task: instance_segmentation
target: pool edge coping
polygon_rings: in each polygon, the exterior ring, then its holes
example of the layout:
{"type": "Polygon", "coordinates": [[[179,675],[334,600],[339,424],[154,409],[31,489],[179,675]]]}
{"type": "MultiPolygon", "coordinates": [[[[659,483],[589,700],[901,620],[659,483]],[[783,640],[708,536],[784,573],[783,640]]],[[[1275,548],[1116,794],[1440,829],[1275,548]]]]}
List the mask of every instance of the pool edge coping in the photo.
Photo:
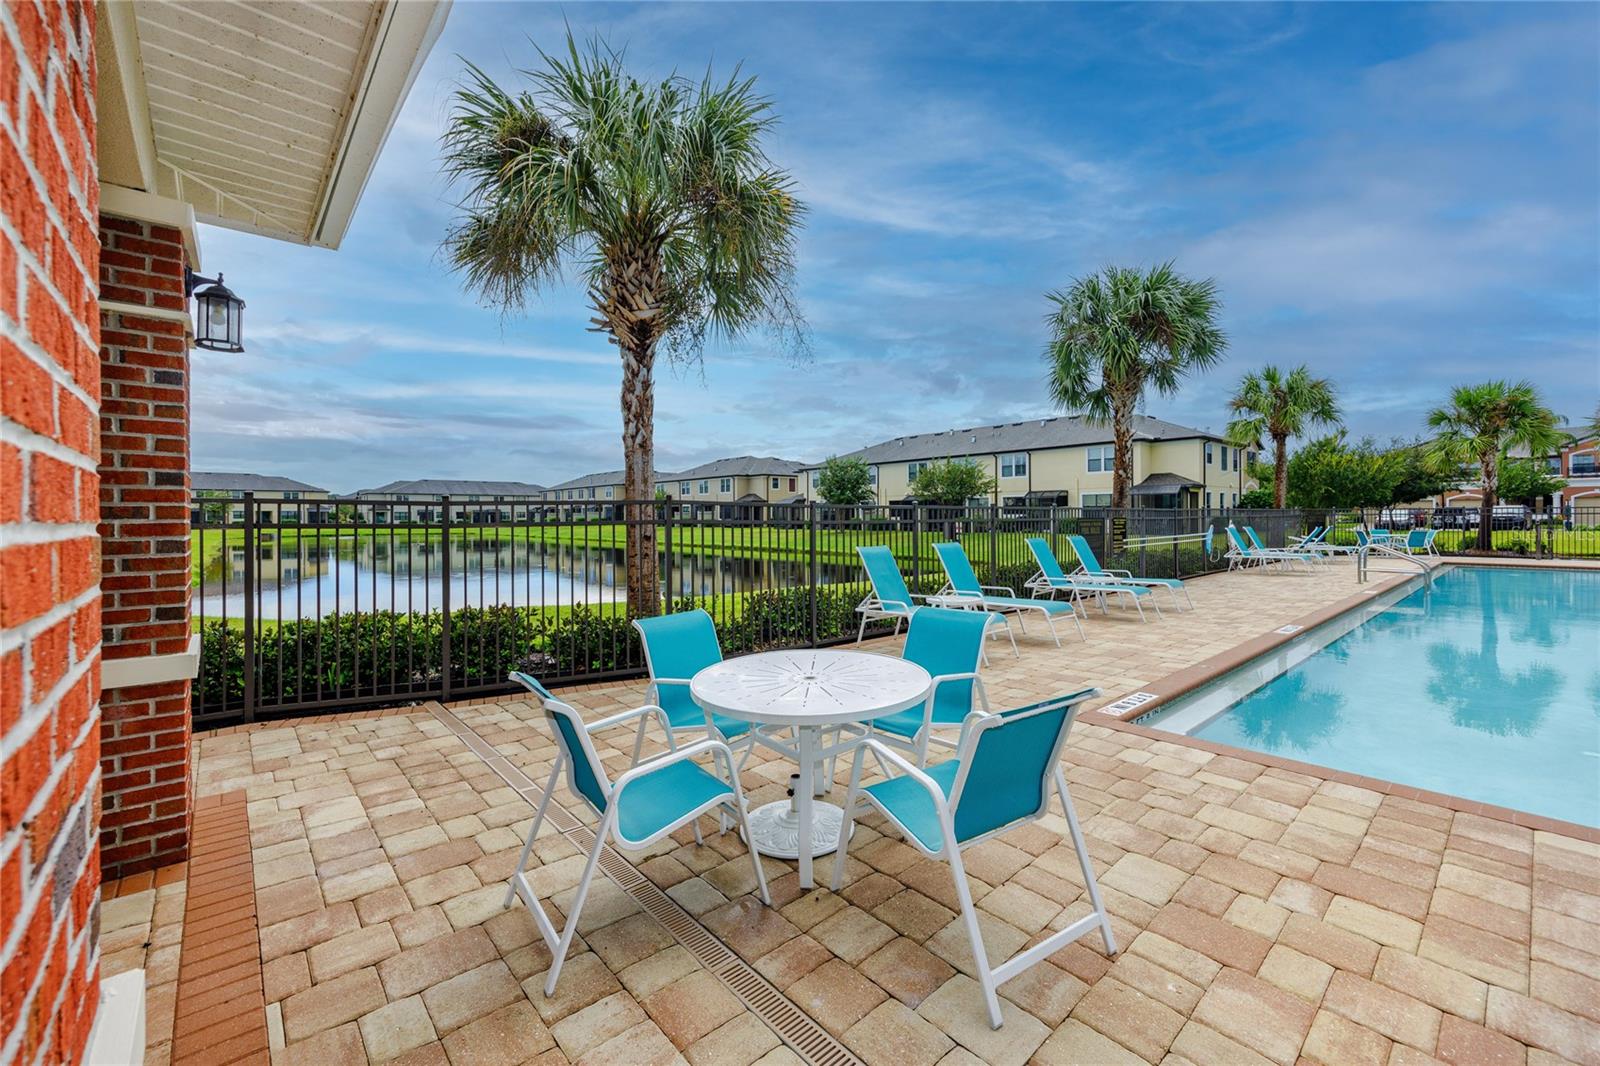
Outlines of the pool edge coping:
{"type": "MultiPolygon", "coordinates": [[[[1418,580],[1422,575],[1397,574],[1355,594],[1298,617],[1276,630],[1252,637],[1193,666],[1182,668],[1109,702],[1106,707],[1137,696],[1145,697],[1121,712],[1085,711],[1080,720],[1091,724],[1340,783],[1500,821],[1535,831],[1550,832],[1592,844],[1600,844],[1600,827],[1589,826],[1307,762],[1136,724],[1133,720],[1145,716],[1168,702],[1197,690],[1253,660],[1302,637],[1317,626],[1323,625],[1387,592],[1418,580]]],[[[1428,568],[1432,572],[1455,566],[1474,566],[1478,561],[1447,557],[1428,568]]],[[[1593,566],[1552,567],[1531,561],[1527,569],[1597,569],[1593,566]]],[[[1521,561],[1503,560],[1492,564],[1503,567],[1517,566],[1521,561]]]]}

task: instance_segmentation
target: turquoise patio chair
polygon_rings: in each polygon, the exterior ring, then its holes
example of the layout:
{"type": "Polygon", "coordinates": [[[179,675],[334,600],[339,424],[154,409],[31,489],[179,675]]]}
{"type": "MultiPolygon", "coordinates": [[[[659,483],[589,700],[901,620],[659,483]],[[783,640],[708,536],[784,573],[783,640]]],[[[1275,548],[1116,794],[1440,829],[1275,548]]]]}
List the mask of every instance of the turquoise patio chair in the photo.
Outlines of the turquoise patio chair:
{"type": "Polygon", "coordinates": [[[932,736],[934,729],[959,727],[974,708],[974,697],[986,711],[990,704],[978,673],[984,639],[994,616],[975,611],[928,607],[918,610],[911,620],[902,657],[924,668],[932,676],[932,684],[924,704],[869,721],[870,734],[913,754],[919,766],[926,762],[929,740],[953,748],[954,742],[932,736]]]}
{"type": "Polygon", "coordinates": [[[694,673],[723,659],[714,623],[708,613],[700,608],[691,611],[633,620],[632,624],[640,634],[650,678],[649,702],[663,710],[671,731],[706,730],[712,738],[742,750],[740,769],[748,758],[755,739],[750,723],[705,711],[693,699],[689,687],[694,673]]]}
{"type": "MultiPolygon", "coordinates": [[[[915,596],[909,590],[890,549],[886,546],[858,546],[856,550],[867,572],[872,591],[855,609],[861,616],[857,642],[861,644],[868,621],[890,618],[895,618],[894,635],[898,635],[902,621],[909,619],[925,606],[914,603],[915,596]]],[[[1016,654],[1020,655],[1008,622],[1003,616],[991,615],[987,624],[1003,626],[1016,654]]]]}
{"type": "Polygon", "coordinates": [[[1230,570],[1253,567],[1266,568],[1276,564],[1293,569],[1295,557],[1274,549],[1256,548],[1236,526],[1229,524],[1225,529],[1230,545],[1227,555],[1230,570]]]}
{"type": "Polygon", "coordinates": [[[1398,547],[1409,555],[1438,555],[1434,542],[1438,531],[1430,528],[1415,528],[1407,532],[1405,543],[1398,547]]]}
{"type": "Polygon", "coordinates": [[[961,543],[944,541],[933,546],[946,575],[947,583],[930,601],[941,606],[952,606],[1018,615],[1018,624],[1026,631],[1021,619],[1025,612],[1037,613],[1046,621],[1057,647],[1062,646],[1055,628],[1055,620],[1065,615],[1073,621],[1081,639],[1086,639],[1074,605],[1059,601],[1035,598],[1019,598],[1009,586],[981,586],[961,543]],[[997,591],[1006,595],[993,595],[997,591]]]}
{"type": "Polygon", "coordinates": [[[1134,577],[1130,571],[1123,569],[1110,569],[1103,567],[1086,539],[1079,534],[1068,535],[1067,539],[1078,559],[1081,573],[1100,580],[1111,581],[1150,589],[1165,588],[1171,596],[1175,607],[1182,611],[1187,600],[1189,608],[1193,606],[1186,587],[1182,581],[1176,578],[1134,577]],[[1179,593],[1183,594],[1183,599],[1179,600],[1179,593]]]}
{"type": "Polygon", "coordinates": [[[852,768],[832,883],[835,893],[842,885],[850,832],[861,800],[880,811],[909,844],[926,856],[948,861],[992,1028],[1000,1028],[1003,1020],[995,988],[1098,927],[1108,954],[1117,953],[1113,933],[1061,767],[1061,753],[1079,705],[1098,691],[1090,688],[998,714],[975,710],[964,722],[955,757],[921,770],[875,738],[862,741],[852,768]],[[960,851],[1047,814],[1053,788],[1060,799],[1093,911],[998,965],[991,966],[982,938],[960,851]],[[860,776],[867,752],[895,766],[900,775],[862,788],[860,776]]]}
{"type": "MultiPolygon", "coordinates": [[[[628,851],[645,848],[715,808],[732,813],[748,841],[747,805],[734,767],[732,750],[719,739],[706,739],[678,749],[667,729],[669,753],[642,763],[637,763],[611,782],[590,738],[591,733],[638,716],[642,725],[653,718],[667,730],[664,711],[649,705],[587,725],[576,710],[554,696],[533,676],[514,671],[509,677],[538,696],[557,745],[557,757],[545,783],[517,865],[511,875],[504,907],[521,898],[553,957],[543,992],[553,995],[602,852],[609,838],[628,851]],[[558,780],[565,768],[569,790],[591,808],[600,821],[594,826],[594,840],[561,931],[555,928],[524,871],[558,780]],[[709,753],[718,772],[714,773],[689,760],[709,753]]],[[[753,848],[750,852],[762,901],[771,904],[763,868],[753,848]]]]}

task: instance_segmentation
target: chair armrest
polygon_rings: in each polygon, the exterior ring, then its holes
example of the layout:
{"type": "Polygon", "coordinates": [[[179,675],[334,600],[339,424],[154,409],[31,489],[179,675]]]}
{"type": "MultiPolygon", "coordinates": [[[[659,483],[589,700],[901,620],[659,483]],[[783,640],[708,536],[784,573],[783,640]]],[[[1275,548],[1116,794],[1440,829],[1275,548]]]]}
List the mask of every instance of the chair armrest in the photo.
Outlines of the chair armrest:
{"type": "Polygon", "coordinates": [[[691,679],[674,678],[652,677],[651,683],[658,686],[663,685],[674,685],[687,686],[691,684],[691,679]]]}
{"type": "Polygon", "coordinates": [[[993,586],[981,585],[980,588],[986,591],[1004,592],[1009,597],[1015,598],[1015,592],[1013,588],[1008,586],[993,586]]]}
{"type": "MultiPolygon", "coordinates": [[[[708,739],[699,741],[631,768],[617,777],[612,788],[612,796],[617,795],[631,782],[667,765],[691,759],[707,752],[711,752],[728,760],[727,766],[732,767],[732,752],[724,742],[708,739]]],[[[734,787],[730,781],[730,787],[734,787]]]]}
{"type": "Polygon", "coordinates": [[[646,704],[639,707],[600,719],[585,725],[586,732],[594,733],[646,715],[653,715],[659,718],[663,717],[664,713],[660,707],[654,704],[646,704]]]}
{"type": "Polygon", "coordinates": [[[1105,575],[1129,579],[1131,579],[1133,576],[1130,570],[1122,569],[1102,569],[1105,575]]]}
{"type": "Polygon", "coordinates": [[[862,741],[856,757],[860,761],[864,756],[861,749],[871,748],[877,756],[892,764],[899,770],[914,779],[928,791],[936,806],[941,808],[947,802],[947,798],[938,784],[922,770],[893,749],[879,741],[870,738],[862,741]]]}

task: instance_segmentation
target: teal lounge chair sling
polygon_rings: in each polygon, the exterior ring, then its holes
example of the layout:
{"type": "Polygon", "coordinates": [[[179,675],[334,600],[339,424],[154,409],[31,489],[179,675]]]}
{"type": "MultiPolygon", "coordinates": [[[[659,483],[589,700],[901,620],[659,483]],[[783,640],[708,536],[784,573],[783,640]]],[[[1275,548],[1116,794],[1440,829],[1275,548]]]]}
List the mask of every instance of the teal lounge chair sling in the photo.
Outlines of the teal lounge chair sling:
{"type": "MultiPolygon", "coordinates": [[[[576,710],[554,696],[533,676],[514,671],[509,677],[537,696],[556,742],[557,755],[543,788],[517,864],[511,875],[504,905],[509,908],[518,897],[524,902],[553,958],[544,985],[545,996],[553,995],[607,839],[628,850],[644,848],[691,822],[699,838],[698,817],[716,808],[732,814],[748,840],[747,807],[734,766],[732,750],[720,739],[708,739],[677,749],[663,710],[651,704],[586,725],[576,710]],[[524,871],[563,769],[571,792],[598,816],[590,851],[572,901],[567,904],[564,928],[556,930],[524,871]],[[666,735],[669,752],[640,764],[638,740],[635,744],[634,765],[611,782],[590,738],[595,732],[639,718],[640,736],[647,721],[658,721],[666,735]],[[689,760],[710,754],[715,773],[689,760]]],[[[749,852],[762,900],[771,905],[763,868],[753,849],[749,852]]]]}
{"type": "Polygon", "coordinates": [[[1013,589],[1003,586],[981,586],[961,543],[944,541],[933,546],[946,575],[947,583],[942,591],[930,599],[942,606],[951,606],[1017,615],[1021,627],[1023,613],[1037,613],[1046,621],[1056,645],[1062,646],[1055,628],[1055,620],[1064,616],[1072,619],[1081,639],[1086,639],[1073,604],[1046,599],[1017,597],[1013,589]]]}
{"type": "Polygon", "coordinates": [[[1061,754],[1079,704],[1097,693],[1091,688],[1000,713],[973,711],[964,722],[955,758],[924,768],[915,766],[875,738],[863,741],[852,766],[832,884],[835,893],[842,887],[851,825],[862,801],[877,809],[905,839],[925,856],[948,861],[991,1026],[1000,1029],[1003,1019],[996,987],[1098,928],[1108,955],[1117,951],[1108,914],[1101,899],[1092,864],[1061,767],[1061,754]],[[997,965],[990,964],[961,857],[962,850],[1048,814],[1053,792],[1059,797],[1087,890],[1091,912],[997,965]],[[899,771],[896,777],[862,787],[862,770],[868,753],[899,771]]]}

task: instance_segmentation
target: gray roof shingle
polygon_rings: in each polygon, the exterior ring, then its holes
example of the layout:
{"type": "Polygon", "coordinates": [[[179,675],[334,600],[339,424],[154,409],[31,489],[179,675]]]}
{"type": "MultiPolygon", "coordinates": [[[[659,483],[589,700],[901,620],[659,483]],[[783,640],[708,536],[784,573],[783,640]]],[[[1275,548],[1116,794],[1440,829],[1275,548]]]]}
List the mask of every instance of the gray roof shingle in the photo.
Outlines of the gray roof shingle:
{"type": "Polygon", "coordinates": [[[190,486],[192,491],[272,491],[326,492],[328,490],[290,478],[241,472],[190,471],[190,486]]]}
{"type": "MultiPolygon", "coordinates": [[[[955,458],[964,456],[1112,443],[1111,425],[1092,422],[1085,416],[1057,416],[1045,418],[898,437],[845,453],[841,457],[860,458],[869,463],[955,458]]],[[[1134,439],[1152,441],[1197,438],[1221,439],[1219,435],[1144,415],[1134,417],[1134,439]]],[[[821,464],[809,464],[808,469],[821,464]]]]}
{"type": "Polygon", "coordinates": [[[397,480],[375,488],[358,490],[355,495],[360,496],[367,495],[384,496],[402,494],[441,495],[520,496],[541,497],[545,490],[543,486],[515,481],[499,481],[436,479],[419,479],[415,480],[397,480]]]}

